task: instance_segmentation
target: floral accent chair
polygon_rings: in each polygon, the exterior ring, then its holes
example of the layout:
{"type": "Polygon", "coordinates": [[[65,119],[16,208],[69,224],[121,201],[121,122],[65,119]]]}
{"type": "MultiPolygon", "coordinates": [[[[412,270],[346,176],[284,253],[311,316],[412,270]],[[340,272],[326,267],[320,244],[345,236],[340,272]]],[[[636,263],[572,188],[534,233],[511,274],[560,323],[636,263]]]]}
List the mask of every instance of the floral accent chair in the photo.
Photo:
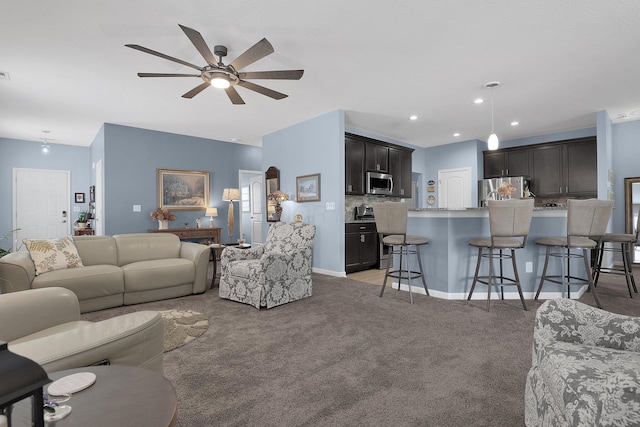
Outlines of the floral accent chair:
{"type": "Polygon", "coordinates": [[[265,244],[245,249],[230,246],[225,248],[221,255],[221,275],[219,287],[219,297],[252,305],[257,308],[264,307],[269,308],[312,296],[312,248],[316,230],[315,225],[299,223],[277,222],[270,227],[265,244]]]}
{"type": "Polygon", "coordinates": [[[640,426],[640,318],[614,314],[569,299],[548,300],[537,310],[533,341],[533,354],[532,367],[527,376],[525,394],[525,422],[527,426],[640,426]]]}

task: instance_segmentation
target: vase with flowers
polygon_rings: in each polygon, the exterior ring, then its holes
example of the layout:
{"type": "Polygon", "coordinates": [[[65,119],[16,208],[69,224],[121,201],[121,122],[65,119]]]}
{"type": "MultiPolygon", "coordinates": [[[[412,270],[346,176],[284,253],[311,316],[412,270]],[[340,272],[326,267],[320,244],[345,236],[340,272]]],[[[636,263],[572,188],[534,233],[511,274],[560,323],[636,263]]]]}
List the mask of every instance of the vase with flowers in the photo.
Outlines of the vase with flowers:
{"type": "Polygon", "coordinates": [[[507,200],[511,198],[512,194],[516,192],[516,189],[514,185],[510,183],[503,183],[498,187],[497,191],[499,195],[502,200],[507,200]]]}
{"type": "Polygon", "coordinates": [[[164,208],[158,208],[150,213],[151,218],[158,221],[159,225],[159,229],[168,229],[168,222],[173,221],[177,218],[176,215],[171,213],[168,209],[164,208]]]}

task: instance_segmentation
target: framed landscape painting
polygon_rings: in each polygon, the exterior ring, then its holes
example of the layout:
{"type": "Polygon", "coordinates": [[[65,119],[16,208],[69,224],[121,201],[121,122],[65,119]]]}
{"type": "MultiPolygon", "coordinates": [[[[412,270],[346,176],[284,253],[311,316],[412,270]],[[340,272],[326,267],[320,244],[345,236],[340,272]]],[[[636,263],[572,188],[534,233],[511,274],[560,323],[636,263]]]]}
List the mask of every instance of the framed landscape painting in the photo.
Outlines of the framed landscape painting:
{"type": "Polygon", "coordinates": [[[205,210],[209,205],[209,172],[161,169],[157,169],[158,205],[161,208],[180,210],[205,210]]]}
{"type": "Polygon", "coordinates": [[[303,202],[320,201],[320,173],[316,174],[308,175],[304,176],[300,176],[296,178],[296,202],[303,202]]]}

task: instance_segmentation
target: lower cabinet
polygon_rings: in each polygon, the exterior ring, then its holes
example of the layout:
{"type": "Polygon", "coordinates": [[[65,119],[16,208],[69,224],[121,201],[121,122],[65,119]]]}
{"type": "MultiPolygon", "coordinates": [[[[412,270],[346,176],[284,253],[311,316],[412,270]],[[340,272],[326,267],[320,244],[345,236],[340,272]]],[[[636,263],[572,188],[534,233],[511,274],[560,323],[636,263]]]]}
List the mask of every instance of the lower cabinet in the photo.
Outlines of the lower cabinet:
{"type": "Polygon", "coordinates": [[[345,226],[345,269],[347,273],[365,270],[372,268],[377,264],[378,250],[377,233],[375,223],[347,223],[345,226]]]}

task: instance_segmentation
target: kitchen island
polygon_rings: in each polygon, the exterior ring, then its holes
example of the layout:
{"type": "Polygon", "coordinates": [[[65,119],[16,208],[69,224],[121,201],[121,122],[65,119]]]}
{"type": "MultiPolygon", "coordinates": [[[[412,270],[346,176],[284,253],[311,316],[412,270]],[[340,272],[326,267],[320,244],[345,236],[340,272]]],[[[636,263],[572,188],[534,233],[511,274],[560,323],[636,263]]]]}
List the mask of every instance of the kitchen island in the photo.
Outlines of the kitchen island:
{"type": "MultiPolygon", "coordinates": [[[[429,289],[432,296],[448,299],[466,299],[472,283],[477,259],[477,249],[468,245],[468,241],[475,237],[490,236],[488,208],[446,209],[433,208],[410,210],[408,216],[408,234],[423,236],[430,240],[430,244],[421,248],[422,261],[429,289]]],[[[545,248],[535,244],[535,240],[547,236],[555,235],[560,236],[566,235],[566,222],[567,210],[562,208],[535,208],[526,247],[515,252],[523,292],[526,299],[533,299],[541,276],[545,257],[545,248]]],[[[560,286],[546,281],[539,298],[546,299],[561,297],[565,291],[560,286]]],[[[584,268],[581,260],[576,260],[571,263],[571,271],[579,277],[585,277],[583,272],[584,268]]],[[[504,286],[504,299],[519,299],[515,286],[504,286]]],[[[560,274],[561,266],[559,259],[551,259],[548,268],[549,274],[560,274]]],[[[480,284],[476,288],[472,299],[486,299],[486,286],[480,284]]],[[[571,298],[578,297],[586,290],[586,286],[576,284],[571,287],[571,298]]],[[[416,282],[412,287],[412,291],[425,294],[421,284],[416,282]]],[[[479,275],[488,275],[488,263],[483,261],[479,275]]],[[[506,275],[512,277],[511,262],[505,262],[504,269],[506,275]]],[[[499,299],[495,287],[493,287],[491,299],[499,299]]],[[[403,282],[401,289],[407,289],[407,285],[403,282]]],[[[493,268],[498,268],[497,260],[493,268]]]]}

